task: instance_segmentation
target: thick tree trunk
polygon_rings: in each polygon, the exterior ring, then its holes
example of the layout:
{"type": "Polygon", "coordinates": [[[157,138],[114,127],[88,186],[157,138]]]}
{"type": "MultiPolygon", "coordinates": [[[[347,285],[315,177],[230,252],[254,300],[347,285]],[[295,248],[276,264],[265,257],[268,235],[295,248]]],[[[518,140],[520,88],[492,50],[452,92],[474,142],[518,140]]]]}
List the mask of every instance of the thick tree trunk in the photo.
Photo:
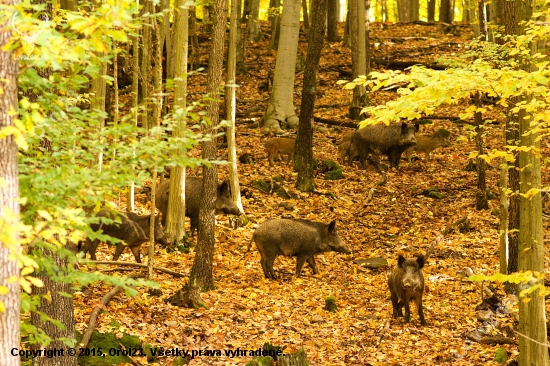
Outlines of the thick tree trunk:
{"type": "Polygon", "coordinates": [[[264,132],[273,131],[277,133],[282,132],[281,127],[295,128],[298,123],[298,118],[295,113],[293,101],[295,69],[300,21],[300,0],[286,0],[283,5],[283,10],[281,24],[280,43],[277,55],[275,70],[273,89],[270,100],[264,119],[264,132]]]}
{"type": "MultiPolygon", "coordinates": [[[[520,112],[520,146],[535,149],[520,152],[520,210],[519,259],[518,268],[521,272],[532,271],[540,274],[544,274],[544,240],[542,226],[542,206],[541,193],[539,192],[531,196],[527,192],[541,188],[540,149],[539,132],[534,132],[538,126],[532,124],[532,120],[524,113],[520,112]]],[[[524,336],[519,337],[520,348],[519,365],[524,366],[532,365],[545,366],[550,365],[548,356],[545,308],[545,298],[539,295],[539,289],[529,295],[530,301],[519,301],[519,333],[524,336]]],[[[522,284],[520,288],[524,289],[535,285],[544,286],[544,278],[528,283],[522,284]]]]}
{"type": "Polygon", "coordinates": [[[454,16],[454,0],[441,0],[439,14],[439,20],[440,22],[449,23],[449,24],[453,22],[454,16]]]}
{"type": "MultiPolygon", "coordinates": [[[[199,230],[196,254],[190,276],[189,284],[198,286],[201,291],[206,291],[214,288],[212,273],[212,268],[215,238],[215,201],[217,197],[217,165],[213,164],[210,168],[203,166],[203,185],[199,216],[199,230]]],[[[224,53],[224,46],[225,28],[227,16],[227,0],[215,0],[214,11],[211,50],[210,49],[206,92],[212,99],[208,101],[207,115],[211,125],[203,132],[214,134],[219,120],[219,87],[222,81],[222,72],[224,53]]],[[[202,143],[202,159],[216,160],[217,143],[215,139],[202,143]]]]}
{"type": "MultiPolygon", "coordinates": [[[[36,310],[46,314],[50,318],[64,325],[64,328],[60,328],[56,324],[49,320],[43,320],[42,315],[35,311],[31,313],[31,321],[32,325],[43,331],[53,341],[46,346],[49,349],[65,349],[66,346],[61,339],[75,339],[75,328],[73,299],[69,297],[63,296],[59,293],[72,293],[71,284],[59,281],[52,280],[49,275],[44,272],[37,272],[36,277],[43,281],[44,287],[33,287],[33,294],[41,297],[40,304],[36,310]]],[[[51,358],[43,357],[38,357],[33,360],[33,365],[40,366],[56,365],[57,366],[66,366],[77,365],[77,358],[64,353],[64,355],[51,358]]],[[[67,269],[67,258],[61,259],[57,253],[49,250],[43,250],[41,255],[52,259],[55,264],[59,269],[60,274],[66,273],[67,269]]],[[[46,345],[44,344],[37,344],[32,347],[36,350],[43,349],[46,345]]]]}
{"type": "MultiPolygon", "coordinates": [[[[14,348],[20,348],[20,287],[18,282],[10,280],[12,277],[19,278],[20,272],[16,258],[10,258],[10,253],[20,251],[18,232],[7,229],[18,224],[19,218],[19,178],[17,158],[18,150],[13,134],[0,139],[0,181],[4,182],[0,187],[0,221],[4,221],[5,225],[0,225],[0,277],[0,287],[6,289],[8,293],[0,295],[0,300],[6,309],[0,312],[0,359],[3,364],[8,366],[21,364],[19,357],[13,357],[10,352],[14,348]]],[[[0,32],[0,88],[3,92],[0,96],[0,131],[8,127],[14,128],[14,119],[18,117],[16,112],[18,107],[18,90],[17,86],[18,68],[18,62],[11,53],[3,50],[11,38],[11,32],[8,19],[2,26],[3,31],[0,32]]],[[[18,5],[19,0],[7,0],[3,3],[8,6],[18,5]]]]}
{"type": "MultiPolygon", "coordinates": [[[[176,4],[174,41],[175,40],[174,46],[176,50],[175,59],[175,67],[174,110],[186,108],[188,48],[188,18],[189,10],[184,0],[178,0],[176,4]]],[[[170,243],[177,243],[182,241],[185,235],[185,168],[177,166],[171,168],[170,175],[168,207],[165,233],[170,243]]],[[[173,132],[174,136],[183,137],[186,126],[186,120],[178,120],[173,132]]],[[[182,149],[177,152],[178,156],[183,156],[187,154],[186,150],[182,149]]]]}
{"type": "Polygon", "coordinates": [[[324,33],[327,8],[327,0],[314,0],[312,7],[312,24],[309,33],[309,41],[303,85],[300,118],[298,133],[296,144],[296,154],[295,163],[298,173],[296,184],[296,188],[302,191],[312,192],[315,188],[313,173],[313,152],[312,147],[313,131],[312,124],[316,93],[318,67],[323,44],[324,33]]]}

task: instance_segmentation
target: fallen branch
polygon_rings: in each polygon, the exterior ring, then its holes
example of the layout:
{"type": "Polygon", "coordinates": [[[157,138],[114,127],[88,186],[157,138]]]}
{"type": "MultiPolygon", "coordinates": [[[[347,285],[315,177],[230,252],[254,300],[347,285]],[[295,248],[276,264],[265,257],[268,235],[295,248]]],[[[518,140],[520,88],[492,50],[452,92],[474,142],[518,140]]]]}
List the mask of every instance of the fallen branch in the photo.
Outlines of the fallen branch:
{"type": "Polygon", "coordinates": [[[467,338],[475,342],[482,344],[517,344],[517,343],[514,339],[502,336],[482,336],[477,332],[468,332],[470,333],[466,333],[466,338],[467,338]]]}
{"type": "Polygon", "coordinates": [[[453,228],[465,222],[468,218],[467,216],[464,216],[460,218],[460,219],[456,221],[441,232],[432,242],[425,255],[425,262],[433,252],[434,248],[438,244],[443,240],[445,236],[449,234],[453,228]]]}
{"type": "Polygon", "coordinates": [[[314,116],[314,121],[320,123],[336,126],[347,127],[351,128],[356,129],[358,128],[358,124],[353,122],[338,121],[314,116]]]}
{"type": "MultiPolygon", "coordinates": [[[[116,286],[104,296],[101,300],[100,304],[96,305],[90,316],[90,320],[88,324],[88,328],[86,332],[83,336],[82,340],[79,345],[77,350],[77,354],[80,354],[80,349],[86,348],[96,327],[97,319],[99,314],[112,299],[116,295],[123,289],[121,286],[116,286]]],[[[136,273],[127,277],[134,279],[140,277],[144,276],[141,274],[136,273]]]]}
{"type": "Polygon", "coordinates": [[[384,326],[380,332],[378,339],[375,345],[375,348],[377,348],[380,344],[383,338],[390,326],[390,322],[391,321],[387,320],[384,325],[384,326]]]}
{"type": "MultiPolygon", "coordinates": [[[[90,261],[91,263],[100,264],[114,265],[127,266],[139,267],[143,268],[147,268],[147,264],[139,263],[128,262],[108,261],[90,261]]],[[[188,277],[189,275],[179,273],[165,268],[159,267],[153,267],[154,270],[166,273],[172,275],[176,277],[188,277]]]]}
{"type": "Polygon", "coordinates": [[[387,176],[385,172],[381,170],[380,174],[380,178],[378,182],[371,188],[367,196],[366,201],[362,204],[368,204],[372,199],[377,188],[381,186],[386,184],[387,180],[387,176]]]}

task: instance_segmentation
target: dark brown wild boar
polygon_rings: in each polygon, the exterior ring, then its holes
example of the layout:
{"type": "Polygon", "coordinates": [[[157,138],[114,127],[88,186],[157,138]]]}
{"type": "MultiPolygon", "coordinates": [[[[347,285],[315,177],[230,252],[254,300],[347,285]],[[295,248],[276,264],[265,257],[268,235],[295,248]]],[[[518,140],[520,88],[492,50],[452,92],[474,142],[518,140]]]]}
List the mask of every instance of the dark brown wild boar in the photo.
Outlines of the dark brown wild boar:
{"type": "MultiPolygon", "coordinates": [[[[185,201],[186,211],[185,216],[189,217],[191,222],[191,236],[193,236],[194,231],[198,231],[199,215],[200,202],[202,194],[202,189],[203,179],[199,177],[186,177],[185,196],[185,201]]],[[[232,201],[229,184],[226,181],[218,185],[217,192],[217,197],[215,203],[216,214],[223,213],[227,215],[231,214],[236,215],[242,214],[236,204],[232,201]]],[[[166,226],[166,217],[168,209],[169,187],[170,180],[165,180],[157,189],[155,203],[157,208],[162,214],[162,225],[166,226]]]]}
{"type": "Polygon", "coordinates": [[[347,245],[341,240],[336,231],[335,225],[335,221],[330,222],[329,224],[300,219],[273,219],[265,221],[255,231],[252,239],[255,243],[261,256],[261,264],[265,278],[277,279],[273,266],[274,261],[279,254],[297,257],[296,268],[296,276],[300,277],[302,268],[306,260],[315,275],[318,271],[314,256],[319,253],[330,251],[348,253],[352,252],[347,245]]]}
{"type": "Polygon", "coordinates": [[[398,266],[392,272],[388,280],[388,284],[390,291],[393,310],[393,319],[399,316],[403,316],[402,309],[404,305],[405,309],[405,321],[407,324],[410,320],[410,301],[413,300],[415,301],[422,326],[427,324],[424,317],[422,303],[422,297],[424,289],[424,278],[422,270],[425,260],[424,256],[422,255],[415,259],[406,259],[401,255],[398,256],[398,266]]]}

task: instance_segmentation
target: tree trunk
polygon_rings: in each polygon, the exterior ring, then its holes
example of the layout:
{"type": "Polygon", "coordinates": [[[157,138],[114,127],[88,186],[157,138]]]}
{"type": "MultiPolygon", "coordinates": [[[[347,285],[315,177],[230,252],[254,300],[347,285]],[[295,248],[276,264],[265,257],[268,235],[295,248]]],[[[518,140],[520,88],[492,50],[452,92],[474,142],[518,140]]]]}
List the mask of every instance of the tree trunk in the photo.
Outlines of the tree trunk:
{"type": "Polygon", "coordinates": [[[271,37],[269,45],[269,48],[273,50],[277,50],[279,41],[280,29],[280,17],[281,19],[280,10],[280,0],[271,0],[270,5],[270,10],[274,13],[270,13],[271,33],[271,37]]]}
{"type": "MultiPolygon", "coordinates": [[[[486,183],[486,167],[485,160],[480,157],[483,153],[483,130],[484,130],[482,114],[480,111],[475,113],[476,148],[478,152],[477,163],[477,174],[478,176],[476,196],[476,209],[480,210],[489,209],[486,183]]],[[[486,41],[487,37],[487,29],[483,11],[479,11],[480,36],[480,40],[486,41]]],[[[478,109],[482,108],[482,95],[479,91],[474,94],[475,104],[478,109]]],[[[479,9],[482,10],[484,6],[484,0],[478,1],[479,9]]]]}
{"type": "MultiPolygon", "coordinates": [[[[91,109],[96,111],[105,112],[106,92],[106,81],[103,76],[107,74],[107,66],[106,62],[102,62],[98,73],[98,77],[93,78],[91,84],[91,93],[94,95],[91,99],[91,109]]],[[[99,172],[102,170],[103,162],[104,157],[101,151],[97,159],[99,172]]],[[[98,115],[99,130],[102,130],[105,126],[105,118],[98,115]]],[[[103,141],[98,141],[99,145],[103,143],[103,141]]]]}
{"type": "MultiPolygon", "coordinates": [[[[189,10],[184,0],[178,0],[176,4],[175,20],[174,45],[176,50],[174,71],[175,75],[174,100],[174,110],[185,109],[186,105],[187,82],[188,44],[188,20],[189,10]]],[[[165,235],[170,243],[177,243],[182,241],[185,235],[185,168],[177,166],[171,168],[170,175],[170,181],[167,217],[165,231],[165,235]]],[[[183,137],[186,126],[186,119],[178,120],[173,132],[174,136],[183,137]]],[[[180,156],[184,156],[188,153],[184,149],[181,149],[176,152],[180,156]]]]}
{"type": "Polygon", "coordinates": [[[449,24],[453,22],[454,16],[454,1],[452,0],[441,0],[439,14],[439,20],[440,22],[449,23],[449,24]]]}
{"type": "MultiPolygon", "coordinates": [[[[354,79],[361,75],[366,75],[366,53],[365,46],[366,42],[365,35],[365,9],[363,0],[351,0],[350,5],[351,43],[352,51],[352,79],[354,79]]],[[[353,97],[351,105],[349,109],[349,115],[351,119],[357,120],[360,118],[361,110],[365,104],[365,88],[361,85],[357,85],[353,91],[353,97]]]]}
{"type": "MultiPolygon", "coordinates": [[[[139,44],[138,46],[139,35],[132,38],[133,55],[132,84],[132,107],[134,111],[133,120],[134,126],[138,127],[139,112],[138,108],[139,98],[139,44]]],[[[132,182],[129,184],[129,188],[127,196],[127,211],[132,212],[134,211],[134,198],[135,184],[136,183],[132,182]]]]}
{"type": "MultiPolygon", "coordinates": [[[[20,251],[19,237],[16,231],[5,229],[18,225],[19,217],[19,178],[17,158],[18,150],[13,134],[9,134],[5,137],[0,139],[0,181],[4,182],[0,187],[0,219],[8,225],[0,225],[0,288],[7,289],[7,293],[0,296],[0,301],[6,309],[0,312],[0,358],[4,365],[20,365],[20,358],[11,356],[11,349],[20,347],[20,287],[18,282],[9,280],[11,277],[20,278],[20,272],[17,259],[10,257],[10,253],[20,251]]],[[[0,96],[0,131],[8,127],[14,128],[14,121],[17,117],[17,113],[11,113],[18,110],[18,90],[17,86],[18,68],[18,60],[14,58],[10,52],[5,51],[5,47],[11,39],[11,32],[8,18],[2,26],[3,31],[0,32],[0,88],[3,92],[0,96]]],[[[8,6],[14,6],[18,4],[19,0],[5,0],[4,4],[8,6]]]]}
{"type": "MultiPolygon", "coordinates": [[[[200,66],[200,52],[199,45],[198,41],[197,28],[196,7],[193,7],[190,12],[190,17],[187,18],[190,20],[186,20],[186,24],[189,24],[185,28],[188,33],[191,40],[191,51],[190,55],[191,61],[191,70],[197,70],[200,66]]],[[[188,48],[188,41],[185,41],[186,44],[188,48]]],[[[186,13],[189,13],[189,10],[185,10],[186,13]]],[[[187,54],[185,57],[187,61],[187,54]]]]}
{"type": "Polygon", "coordinates": [[[283,5],[283,10],[281,23],[280,44],[277,55],[273,88],[269,104],[264,119],[264,132],[274,131],[278,133],[282,132],[281,127],[286,127],[295,128],[298,123],[298,118],[295,114],[293,100],[295,69],[299,32],[300,0],[286,0],[283,5]]]}
{"type": "Polygon", "coordinates": [[[412,2],[415,0],[397,0],[397,4],[398,20],[400,22],[407,22],[412,21],[411,15],[412,13],[412,2]]]}
{"type": "MultiPolygon", "coordinates": [[[[520,146],[535,149],[528,151],[520,151],[519,155],[520,167],[520,210],[519,257],[518,269],[522,272],[531,271],[542,274],[544,273],[544,242],[542,226],[542,201],[540,191],[532,196],[526,195],[528,191],[541,189],[541,178],[540,161],[541,157],[539,137],[540,133],[535,130],[540,127],[530,119],[524,111],[520,111],[520,146]]],[[[519,301],[519,324],[518,329],[520,334],[519,341],[520,350],[519,361],[520,366],[526,365],[549,366],[547,343],[546,321],[544,296],[539,295],[540,289],[528,295],[530,302],[519,301]]],[[[544,286],[544,278],[520,285],[520,289],[525,289],[535,285],[544,286]]]]}
{"type": "MultiPolygon", "coordinates": [[[[149,128],[149,109],[148,105],[150,101],[150,81],[151,61],[152,37],[150,17],[143,19],[142,34],[142,55],[140,73],[142,80],[141,88],[142,90],[142,101],[145,108],[141,125],[147,129],[149,128]]],[[[146,12],[153,13],[152,4],[152,0],[146,0],[144,7],[146,12]]]]}
{"type": "Polygon", "coordinates": [[[344,29],[344,39],[343,41],[344,47],[351,48],[351,38],[350,34],[351,30],[350,11],[350,2],[352,1],[348,1],[347,4],[347,8],[348,10],[346,14],[344,29]]]}
{"type": "Polygon", "coordinates": [[[327,42],[337,42],[342,41],[338,33],[338,18],[339,12],[338,12],[340,4],[339,0],[328,0],[327,24],[327,42]]]}
{"type": "Polygon", "coordinates": [[[250,13],[248,19],[248,39],[255,42],[259,41],[263,39],[263,35],[261,31],[259,20],[259,16],[260,0],[251,0],[250,7],[250,13]]]}
{"type": "MultiPolygon", "coordinates": [[[[35,277],[43,281],[44,287],[33,287],[33,295],[40,296],[40,304],[35,311],[31,312],[31,324],[44,332],[47,336],[51,338],[52,342],[47,345],[47,349],[64,349],[67,347],[61,339],[76,339],[75,330],[73,299],[70,297],[62,296],[60,293],[72,294],[71,284],[59,280],[53,281],[48,274],[43,271],[36,273],[35,277]],[[52,319],[64,325],[63,329],[51,321],[42,319],[42,315],[36,311],[46,314],[50,319],[52,319]]],[[[65,354],[53,358],[39,357],[33,359],[33,365],[38,366],[46,366],[50,365],[63,366],[77,365],[77,357],[65,354]]],[[[61,259],[58,253],[44,249],[40,255],[50,258],[54,262],[58,269],[56,275],[61,274],[67,275],[67,262],[66,258],[61,259]]],[[[47,344],[35,344],[32,349],[37,350],[45,348],[47,344]]]]}
{"type": "Polygon", "coordinates": [[[238,175],[236,145],[235,130],[236,108],[236,90],[237,86],[236,77],[236,63],[237,41],[237,27],[240,25],[238,17],[238,0],[231,0],[230,24],[229,37],[229,47],[227,61],[226,89],[225,93],[226,115],[226,119],[230,121],[230,125],[226,127],[226,133],[228,149],[229,174],[232,197],[233,200],[241,212],[244,212],[240,191],[240,187],[238,175]]]}
{"type": "MultiPolygon", "coordinates": [[[[190,285],[197,285],[203,292],[214,288],[212,273],[212,267],[215,239],[215,201],[217,197],[217,165],[213,163],[211,167],[203,166],[203,185],[199,216],[199,230],[196,253],[189,281],[190,285]]],[[[211,98],[208,102],[207,115],[211,125],[205,129],[204,134],[214,134],[219,120],[219,87],[222,81],[222,72],[224,53],[224,46],[225,28],[227,16],[227,0],[215,0],[211,47],[209,57],[206,92],[211,98]]],[[[202,159],[215,160],[217,148],[216,139],[202,143],[202,159]]]]}
{"type": "Polygon", "coordinates": [[[308,50],[307,54],[303,85],[299,127],[296,143],[296,156],[295,165],[298,172],[296,184],[296,188],[305,192],[311,192],[315,189],[313,173],[313,148],[312,144],[313,134],[312,122],[316,95],[317,77],[318,66],[323,45],[323,41],[327,10],[327,0],[314,0],[312,7],[312,25],[309,32],[308,50]]]}
{"type": "Polygon", "coordinates": [[[427,17],[429,22],[431,22],[435,21],[435,14],[436,0],[428,0],[427,9],[427,17]]]}
{"type": "MultiPolygon", "coordinates": [[[[508,209],[509,207],[507,190],[508,188],[508,166],[504,157],[502,160],[500,177],[499,181],[500,197],[500,228],[499,265],[499,272],[502,274],[507,274],[508,264],[508,209]]],[[[504,138],[504,145],[507,144],[505,137],[504,138]]],[[[503,136],[505,136],[506,131],[503,131],[503,136]]]]}
{"type": "Polygon", "coordinates": [[[302,0],[302,8],[304,27],[304,31],[307,33],[310,27],[309,24],[309,19],[308,4],[308,0],[302,0]]]}

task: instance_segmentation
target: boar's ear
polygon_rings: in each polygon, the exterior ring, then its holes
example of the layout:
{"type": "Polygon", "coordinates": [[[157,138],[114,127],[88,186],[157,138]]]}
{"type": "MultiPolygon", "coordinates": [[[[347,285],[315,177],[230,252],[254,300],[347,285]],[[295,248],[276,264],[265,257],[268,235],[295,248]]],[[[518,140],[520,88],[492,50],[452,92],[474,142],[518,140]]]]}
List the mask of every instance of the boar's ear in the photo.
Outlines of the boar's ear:
{"type": "Polygon", "coordinates": [[[335,232],[336,228],[335,229],[336,221],[337,220],[332,220],[329,224],[328,228],[328,232],[332,234],[335,232]]]}
{"type": "Polygon", "coordinates": [[[403,263],[404,263],[406,259],[401,255],[399,255],[398,260],[398,266],[402,268],[403,268],[403,263]]]}
{"type": "Polygon", "coordinates": [[[404,131],[407,129],[408,125],[408,123],[404,121],[403,121],[401,126],[401,130],[404,131]]]}
{"type": "Polygon", "coordinates": [[[421,124],[418,123],[414,124],[415,128],[415,131],[418,132],[420,127],[420,125],[421,124]]]}
{"type": "Polygon", "coordinates": [[[223,181],[219,186],[218,188],[218,192],[220,195],[226,193],[224,192],[229,192],[229,183],[228,185],[227,181],[223,181]]]}
{"type": "Polygon", "coordinates": [[[419,266],[419,269],[422,269],[425,263],[425,257],[422,255],[421,255],[417,258],[417,262],[419,266]]]}

